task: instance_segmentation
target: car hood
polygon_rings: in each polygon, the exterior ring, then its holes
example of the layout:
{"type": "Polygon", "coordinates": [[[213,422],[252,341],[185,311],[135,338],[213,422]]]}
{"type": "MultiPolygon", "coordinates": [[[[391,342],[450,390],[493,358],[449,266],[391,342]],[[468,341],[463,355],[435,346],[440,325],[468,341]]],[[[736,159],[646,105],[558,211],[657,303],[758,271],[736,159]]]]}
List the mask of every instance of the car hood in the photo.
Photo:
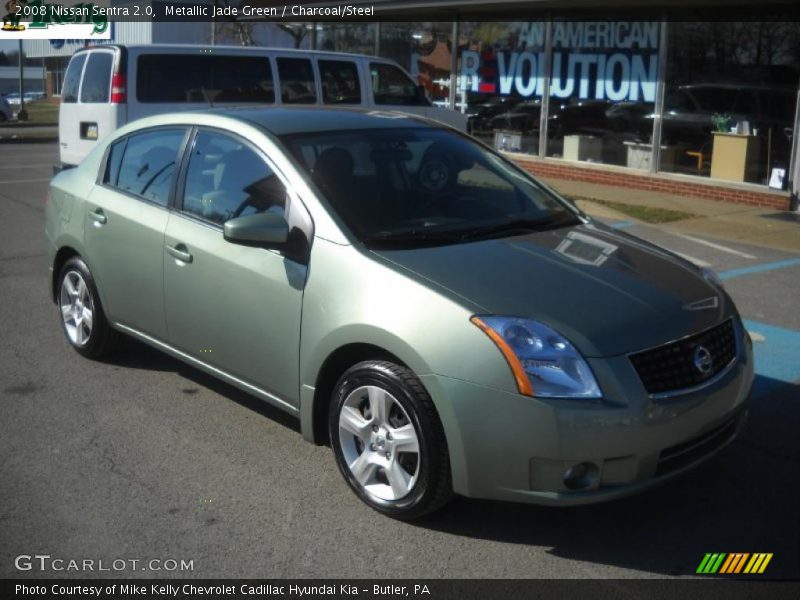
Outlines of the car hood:
{"type": "Polygon", "coordinates": [[[399,250],[372,250],[373,254],[387,261],[388,265],[449,296],[471,310],[481,313],[532,318],[547,324],[567,337],[588,357],[613,356],[653,347],[718,324],[732,309],[728,296],[711,284],[689,263],[644,241],[597,224],[582,224],[543,232],[455,245],[399,250]]]}

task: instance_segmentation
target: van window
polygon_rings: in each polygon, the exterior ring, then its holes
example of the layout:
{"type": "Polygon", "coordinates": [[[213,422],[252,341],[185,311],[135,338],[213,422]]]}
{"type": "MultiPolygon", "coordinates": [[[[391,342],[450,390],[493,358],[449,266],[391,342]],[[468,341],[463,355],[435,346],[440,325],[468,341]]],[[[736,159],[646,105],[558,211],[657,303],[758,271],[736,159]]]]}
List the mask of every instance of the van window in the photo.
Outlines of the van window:
{"type": "Polygon", "coordinates": [[[286,104],[299,103],[316,103],[316,89],[311,61],[307,59],[293,58],[277,58],[277,64],[280,81],[281,101],[286,104]]]}
{"type": "Polygon", "coordinates": [[[241,141],[223,134],[201,131],[197,136],[191,155],[187,172],[184,198],[182,208],[184,212],[219,225],[234,217],[243,216],[269,211],[283,213],[286,205],[286,188],[263,158],[241,141]]]}
{"type": "Polygon", "coordinates": [[[350,61],[326,60],[319,60],[318,63],[323,94],[323,102],[327,104],[359,104],[361,100],[360,83],[356,64],[350,61]]]}
{"type": "MultiPolygon", "coordinates": [[[[177,156],[185,133],[182,129],[163,129],[128,136],[115,187],[119,189],[163,206],[167,205],[173,178],[177,156]]],[[[114,154],[110,158],[113,167],[114,154]]]]}
{"type": "Polygon", "coordinates": [[[428,103],[417,96],[417,86],[399,67],[384,63],[370,63],[370,70],[375,104],[382,105],[428,105],[428,103]]]}
{"type": "Polygon", "coordinates": [[[227,102],[250,103],[273,103],[275,98],[270,62],[267,57],[226,55],[204,56],[180,54],[144,54],[138,57],[136,83],[138,101],[144,103],[220,103],[227,102]]]}
{"type": "Polygon", "coordinates": [[[83,103],[105,103],[109,101],[112,68],[113,64],[113,55],[109,52],[94,52],[90,54],[84,73],[79,100],[83,103]]]}
{"type": "Polygon", "coordinates": [[[73,103],[77,102],[81,75],[86,59],[87,53],[74,55],[70,62],[65,77],[61,97],[61,102],[66,103],[73,103]]]}

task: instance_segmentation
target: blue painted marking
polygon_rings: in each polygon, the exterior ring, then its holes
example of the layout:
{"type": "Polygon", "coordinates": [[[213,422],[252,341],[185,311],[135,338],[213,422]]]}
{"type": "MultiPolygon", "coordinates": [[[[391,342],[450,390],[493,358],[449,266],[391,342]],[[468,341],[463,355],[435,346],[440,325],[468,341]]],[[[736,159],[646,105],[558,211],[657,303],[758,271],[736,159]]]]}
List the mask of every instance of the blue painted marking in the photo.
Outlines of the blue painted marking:
{"type": "Polygon", "coordinates": [[[800,266],[800,257],[773,262],[733,269],[717,273],[723,281],[742,276],[791,267],[800,266]]]}
{"type": "Polygon", "coordinates": [[[612,228],[619,229],[623,229],[631,227],[636,225],[636,223],[629,221],[620,221],[614,223],[610,225],[612,228]]]}
{"type": "Polygon", "coordinates": [[[743,320],[746,330],[763,335],[766,340],[762,342],[754,341],[755,365],[756,374],[764,379],[757,378],[753,396],[760,397],[775,387],[775,382],[795,383],[800,381],[800,332],[747,320],[743,320]]]}

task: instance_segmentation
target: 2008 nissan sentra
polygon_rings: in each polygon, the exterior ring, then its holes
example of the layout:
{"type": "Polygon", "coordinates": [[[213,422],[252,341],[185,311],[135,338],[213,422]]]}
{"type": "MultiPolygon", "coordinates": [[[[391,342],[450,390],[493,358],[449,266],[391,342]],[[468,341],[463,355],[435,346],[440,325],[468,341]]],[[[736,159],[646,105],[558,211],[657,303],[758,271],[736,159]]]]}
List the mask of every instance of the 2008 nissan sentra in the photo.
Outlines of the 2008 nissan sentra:
{"type": "Polygon", "coordinates": [[[368,505],[392,517],[412,519],[442,507],[452,494],[564,506],[606,500],[649,488],[695,466],[725,446],[740,430],[753,377],[752,345],[732,301],[715,276],[662,249],[595,222],[500,155],[464,135],[434,123],[402,114],[302,107],[216,110],[151,117],[126,126],[98,145],[79,167],[58,174],[52,182],[46,215],[52,294],[67,341],[84,357],[105,356],[122,333],[132,336],[299,417],[305,439],[330,445],[347,485],[368,505]]]}

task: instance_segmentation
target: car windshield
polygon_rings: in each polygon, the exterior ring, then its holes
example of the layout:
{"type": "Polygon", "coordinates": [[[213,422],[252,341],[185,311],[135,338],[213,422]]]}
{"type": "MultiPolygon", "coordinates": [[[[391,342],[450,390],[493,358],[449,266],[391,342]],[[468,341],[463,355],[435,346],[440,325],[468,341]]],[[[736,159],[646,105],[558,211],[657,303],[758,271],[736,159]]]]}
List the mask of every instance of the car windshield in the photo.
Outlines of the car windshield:
{"type": "Polygon", "coordinates": [[[443,129],[430,128],[354,130],[283,136],[282,141],[323,195],[330,206],[359,240],[371,246],[425,245],[448,244],[515,235],[577,223],[576,213],[496,154],[463,136],[443,129]]]}

